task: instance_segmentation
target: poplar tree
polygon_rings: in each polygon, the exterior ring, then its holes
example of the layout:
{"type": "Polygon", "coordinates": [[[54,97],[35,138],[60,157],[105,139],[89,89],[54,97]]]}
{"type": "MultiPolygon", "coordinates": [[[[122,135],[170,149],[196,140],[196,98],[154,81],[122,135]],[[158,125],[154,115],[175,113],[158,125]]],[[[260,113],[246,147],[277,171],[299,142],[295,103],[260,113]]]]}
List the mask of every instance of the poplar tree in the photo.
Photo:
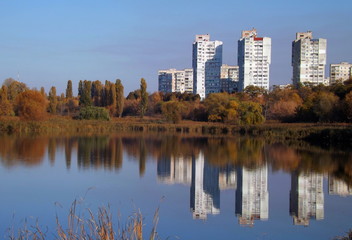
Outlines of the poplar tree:
{"type": "Polygon", "coordinates": [[[141,78],[140,87],[141,96],[140,105],[140,112],[141,118],[143,118],[147,110],[148,106],[148,97],[147,88],[147,84],[144,78],[141,78]]]}
{"type": "Polygon", "coordinates": [[[49,112],[53,114],[56,114],[56,110],[58,102],[56,94],[56,87],[52,86],[49,92],[49,112]]]}
{"type": "Polygon", "coordinates": [[[72,82],[71,80],[68,80],[67,84],[66,93],[66,97],[67,99],[71,99],[73,97],[72,82]]]}
{"type": "Polygon", "coordinates": [[[122,116],[124,105],[124,86],[122,84],[120,79],[117,79],[116,82],[115,87],[116,85],[116,112],[118,117],[121,118],[122,116]]]}

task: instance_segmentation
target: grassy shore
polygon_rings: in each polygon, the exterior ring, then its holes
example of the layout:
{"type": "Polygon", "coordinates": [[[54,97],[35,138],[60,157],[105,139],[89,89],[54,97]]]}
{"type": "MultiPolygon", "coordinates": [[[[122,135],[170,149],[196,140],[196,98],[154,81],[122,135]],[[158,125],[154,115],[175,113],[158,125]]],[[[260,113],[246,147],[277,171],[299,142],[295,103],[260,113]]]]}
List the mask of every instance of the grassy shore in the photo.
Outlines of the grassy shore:
{"type": "Polygon", "coordinates": [[[307,140],[310,142],[317,142],[327,144],[343,144],[348,146],[352,146],[352,124],[330,123],[288,123],[268,122],[260,125],[250,126],[243,126],[230,124],[184,121],[178,124],[171,124],[157,118],[148,118],[128,117],[120,119],[115,118],[110,121],[80,120],[74,120],[70,118],[60,117],[54,117],[45,121],[36,122],[30,121],[21,121],[17,118],[14,117],[10,118],[0,118],[0,134],[7,134],[24,135],[28,134],[47,135],[64,135],[91,134],[106,134],[123,132],[128,133],[136,132],[141,133],[162,133],[192,135],[221,135],[225,136],[234,135],[241,135],[257,137],[263,137],[268,139],[283,140],[307,140]]]}

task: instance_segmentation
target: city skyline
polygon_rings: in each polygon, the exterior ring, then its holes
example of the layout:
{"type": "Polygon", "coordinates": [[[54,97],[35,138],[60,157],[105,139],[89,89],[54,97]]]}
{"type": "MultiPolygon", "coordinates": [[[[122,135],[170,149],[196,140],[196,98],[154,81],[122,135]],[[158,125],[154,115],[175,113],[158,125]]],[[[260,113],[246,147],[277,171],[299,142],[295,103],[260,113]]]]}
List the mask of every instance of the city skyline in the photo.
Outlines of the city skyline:
{"type": "Polygon", "coordinates": [[[59,94],[64,91],[68,80],[72,80],[75,87],[80,80],[113,80],[120,78],[125,87],[125,95],[138,88],[140,79],[145,78],[148,84],[148,92],[155,92],[158,87],[157,70],[173,68],[179,69],[190,68],[192,61],[191,51],[193,38],[197,34],[209,33],[213,38],[223,41],[223,64],[237,65],[237,41],[242,30],[256,28],[262,36],[269,36],[272,40],[272,59],[270,77],[270,85],[291,83],[292,74],[291,59],[291,44],[296,32],[312,31],[316,37],[328,39],[327,66],[333,63],[352,62],[352,48],[349,43],[352,36],[352,31],[346,28],[352,3],[348,1],[342,1],[337,4],[333,4],[326,1],[311,1],[302,7],[303,1],[287,2],[276,1],[264,2],[239,2],[225,1],[220,5],[215,5],[208,1],[181,1],[165,4],[155,0],[147,2],[122,2],[110,0],[103,3],[92,1],[63,1],[55,3],[40,0],[35,2],[16,1],[4,1],[0,3],[2,38],[0,45],[1,59],[0,81],[9,77],[18,78],[32,88],[44,86],[47,92],[52,85],[57,86],[59,94]],[[201,14],[214,11],[222,14],[201,14]],[[251,11],[251,17],[248,16],[246,9],[251,11]]]}

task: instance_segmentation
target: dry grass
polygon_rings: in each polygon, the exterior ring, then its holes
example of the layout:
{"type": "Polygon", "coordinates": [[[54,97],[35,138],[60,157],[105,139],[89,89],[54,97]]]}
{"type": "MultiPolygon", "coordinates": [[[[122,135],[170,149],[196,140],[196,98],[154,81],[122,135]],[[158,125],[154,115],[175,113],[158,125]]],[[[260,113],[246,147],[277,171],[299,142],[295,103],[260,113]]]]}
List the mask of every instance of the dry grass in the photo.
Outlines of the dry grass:
{"type": "MultiPolygon", "coordinates": [[[[144,227],[144,218],[140,210],[137,210],[128,218],[126,223],[124,223],[119,216],[116,227],[114,223],[110,207],[100,207],[95,215],[89,208],[83,213],[79,215],[77,209],[79,202],[75,200],[71,205],[67,219],[67,225],[62,225],[58,216],[56,216],[56,232],[49,233],[48,229],[41,227],[37,220],[35,225],[28,225],[27,219],[22,227],[16,230],[14,227],[8,229],[8,239],[13,240],[45,240],[49,239],[64,240],[143,240],[144,227]],[[83,216],[86,212],[87,217],[83,216]]],[[[154,240],[159,239],[156,229],[159,218],[159,208],[156,209],[154,216],[152,230],[149,236],[149,240],[154,240]]]]}

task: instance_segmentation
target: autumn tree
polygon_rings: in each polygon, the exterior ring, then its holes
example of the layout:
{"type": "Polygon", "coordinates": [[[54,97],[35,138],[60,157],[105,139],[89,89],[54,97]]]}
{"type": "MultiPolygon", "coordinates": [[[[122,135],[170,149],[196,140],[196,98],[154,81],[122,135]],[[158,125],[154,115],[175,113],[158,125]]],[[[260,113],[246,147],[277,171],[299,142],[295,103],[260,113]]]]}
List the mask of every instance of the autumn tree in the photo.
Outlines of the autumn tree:
{"type": "Polygon", "coordinates": [[[91,97],[92,97],[94,106],[104,106],[103,91],[103,87],[102,83],[98,80],[92,82],[92,86],[91,97]]]}
{"type": "Polygon", "coordinates": [[[6,85],[3,85],[0,92],[0,116],[9,116],[13,114],[13,110],[12,105],[8,99],[8,96],[7,89],[6,85]]]}
{"type": "Polygon", "coordinates": [[[312,109],[320,121],[324,122],[328,121],[332,121],[334,116],[334,112],[338,109],[336,109],[338,102],[338,97],[334,94],[330,92],[321,92],[319,93],[318,93],[313,101],[313,105],[312,109]]]}
{"type": "Polygon", "coordinates": [[[352,91],[348,93],[345,97],[343,105],[343,111],[346,117],[347,121],[352,122],[352,91]]]}
{"type": "Polygon", "coordinates": [[[162,113],[166,120],[173,123],[178,123],[181,121],[182,115],[181,117],[182,109],[182,103],[181,103],[177,101],[169,101],[162,104],[162,113]]]}
{"type": "Polygon", "coordinates": [[[67,83],[66,94],[66,99],[70,99],[73,98],[73,94],[72,81],[70,80],[69,79],[67,83]]]}
{"type": "Polygon", "coordinates": [[[262,109],[261,105],[255,102],[247,101],[242,101],[244,102],[240,102],[238,109],[239,115],[239,123],[242,125],[253,125],[262,123],[266,120],[265,119],[262,113],[262,109]]]}
{"type": "Polygon", "coordinates": [[[115,84],[116,90],[116,113],[119,118],[123,117],[122,116],[124,105],[124,86],[122,84],[120,79],[117,79],[115,84]]]}
{"type": "Polygon", "coordinates": [[[58,101],[56,93],[56,87],[52,86],[49,92],[49,112],[52,114],[56,114],[57,107],[58,103],[58,101]]]}
{"type": "Polygon", "coordinates": [[[81,106],[90,106],[92,105],[91,92],[92,85],[91,81],[84,80],[83,82],[81,81],[80,80],[79,87],[79,95],[80,93],[79,104],[81,106]]]}
{"type": "Polygon", "coordinates": [[[140,114],[141,118],[143,118],[147,110],[148,106],[148,97],[147,88],[147,84],[144,78],[142,78],[140,84],[141,99],[140,102],[140,114]]]}
{"type": "Polygon", "coordinates": [[[28,89],[26,85],[27,84],[25,84],[21,82],[16,81],[12,79],[12,80],[7,79],[6,81],[5,79],[6,85],[4,82],[4,85],[8,87],[8,99],[12,102],[16,100],[17,95],[27,90],[28,89]],[[7,81],[8,80],[10,81],[7,81]]]}
{"type": "Polygon", "coordinates": [[[204,104],[205,107],[208,115],[208,121],[217,122],[226,122],[237,123],[238,119],[238,104],[237,99],[233,98],[232,96],[225,92],[226,93],[213,93],[211,94],[205,99],[204,104]]]}
{"type": "Polygon", "coordinates": [[[46,97],[45,88],[43,87],[41,87],[40,91],[43,96],[46,97]]]}
{"type": "Polygon", "coordinates": [[[45,98],[40,92],[33,90],[27,90],[17,95],[16,100],[16,108],[18,116],[23,120],[44,120],[46,117],[47,102],[45,98]]]}
{"type": "Polygon", "coordinates": [[[274,119],[282,121],[292,121],[295,117],[297,108],[302,105],[303,101],[299,95],[297,90],[288,88],[289,89],[276,89],[271,92],[268,96],[267,103],[266,115],[268,119],[274,119]]]}

